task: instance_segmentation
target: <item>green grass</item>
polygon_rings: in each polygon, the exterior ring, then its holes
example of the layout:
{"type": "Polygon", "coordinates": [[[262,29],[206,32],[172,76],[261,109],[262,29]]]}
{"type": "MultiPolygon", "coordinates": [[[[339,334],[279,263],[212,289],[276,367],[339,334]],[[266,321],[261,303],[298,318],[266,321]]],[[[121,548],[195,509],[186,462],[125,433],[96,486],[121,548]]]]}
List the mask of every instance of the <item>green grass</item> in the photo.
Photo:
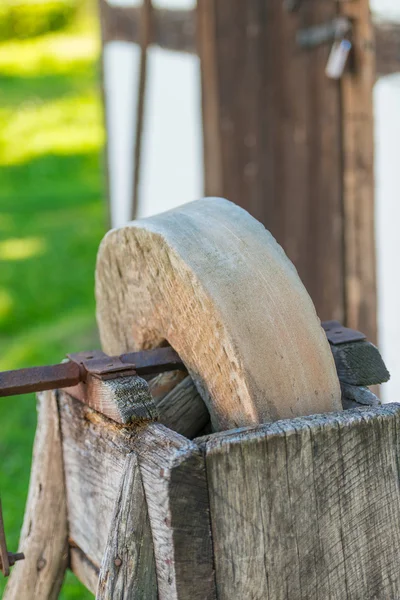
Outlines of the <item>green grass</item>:
{"type": "MultiPolygon", "coordinates": [[[[105,210],[101,163],[103,138],[101,109],[98,82],[98,46],[95,16],[81,9],[76,20],[64,31],[43,35],[30,40],[11,41],[0,44],[0,370],[57,362],[68,352],[98,346],[94,314],[94,271],[96,251],[105,230],[105,210]]],[[[34,396],[0,399],[0,486],[9,549],[17,550],[27,493],[36,416],[34,396]]],[[[92,598],[70,573],[60,596],[63,600],[92,598]]],[[[0,579],[0,597],[5,583],[0,579]]]]}

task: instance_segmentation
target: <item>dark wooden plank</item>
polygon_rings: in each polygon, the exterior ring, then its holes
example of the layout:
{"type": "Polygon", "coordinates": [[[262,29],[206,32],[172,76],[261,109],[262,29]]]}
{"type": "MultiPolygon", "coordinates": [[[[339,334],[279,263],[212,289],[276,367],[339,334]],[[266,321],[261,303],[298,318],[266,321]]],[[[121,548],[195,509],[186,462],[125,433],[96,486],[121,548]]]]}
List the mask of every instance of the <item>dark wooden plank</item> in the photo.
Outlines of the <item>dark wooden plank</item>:
{"type": "Polygon", "coordinates": [[[373,29],[368,0],[361,0],[357,2],[342,2],[338,4],[340,14],[350,19],[353,24],[352,34],[353,52],[352,61],[341,80],[342,121],[343,215],[345,224],[344,233],[344,271],[346,318],[346,325],[365,333],[370,341],[377,342],[377,329],[376,316],[377,312],[374,219],[374,117],[372,92],[376,77],[373,29]]]}
{"type": "Polygon", "coordinates": [[[342,399],[342,405],[345,410],[353,408],[358,408],[375,406],[379,406],[381,403],[379,399],[368,387],[360,386],[356,386],[344,383],[341,383],[342,399]]]}
{"type": "Polygon", "coordinates": [[[242,206],[262,222],[275,236],[297,268],[300,276],[314,301],[318,314],[322,319],[335,318],[343,321],[345,314],[343,281],[344,239],[341,194],[342,190],[340,86],[326,77],[325,68],[330,46],[323,45],[310,51],[303,50],[296,44],[296,33],[299,28],[320,24],[336,16],[337,5],[334,0],[323,2],[303,2],[296,13],[287,13],[280,2],[265,2],[261,0],[198,0],[199,21],[209,23],[199,29],[199,48],[202,66],[203,90],[203,108],[206,162],[213,167],[206,171],[206,193],[212,195],[222,195],[242,206]]]}
{"type": "Polygon", "coordinates": [[[356,342],[336,345],[331,344],[331,348],[334,359],[339,380],[344,383],[356,386],[369,386],[383,383],[389,381],[390,375],[385,365],[378,349],[372,343],[365,341],[360,341],[356,342]]]}
{"type": "Polygon", "coordinates": [[[216,569],[217,592],[219,600],[261,598],[275,600],[296,598],[302,600],[397,598],[400,591],[400,572],[398,568],[400,545],[400,491],[398,483],[398,455],[400,444],[400,405],[388,405],[368,410],[354,410],[282,421],[267,425],[210,435],[202,445],[205,449],[216,569]]]}
{"type": "MultiPolygon", "coordinates": [[[[196,37],[196,22],[198,27],[195,10],[155,9],[154,11],[154,25],[151,42],[156,45],[165,49],[181,52],[197,53],[196,37]]],[[[99,0],[104,43],[117,40],[139,44],[141,11],[140,7],[131,7],[113,6],[105,0],[99,0]]],[[[377,72],[379,76],[400,72],[400,24],[393,22],[385,22],[379,21],[374,23],[375,37],[375,48],[377,67],[377,72]]]]}
{"type": "Polygon", "coordinates": [[[375,34],[376,56],[376,69],[378,76],[387,75],[400,72],[400,23],[382,22],[377,22],[374,24],[375,34]]]}
{"type": "MultiPolygon", "coordinates": [[[[185,10],[155,9],[153,15],[152,37],[151,42],[165,49],[174,51],[196,53],[195,34],[195,11],[185,10]]],[[[100,14],[103,36],[103,43],[117,40],[140,43],[141,17],[141,7],[123,6],[113,6],[105,0],[99,0],[100,14]]]]}
{"type": "Polygon", "coordinates": [[[146,598],[146,600],[157,600],[158,596],[152,537],[140,472],[136,455],[132,453],[127,456],[119,492],[110,526],[106,549],[103,557],[96,596],[97,600],[129,600],[135,598],[146,598]]]}

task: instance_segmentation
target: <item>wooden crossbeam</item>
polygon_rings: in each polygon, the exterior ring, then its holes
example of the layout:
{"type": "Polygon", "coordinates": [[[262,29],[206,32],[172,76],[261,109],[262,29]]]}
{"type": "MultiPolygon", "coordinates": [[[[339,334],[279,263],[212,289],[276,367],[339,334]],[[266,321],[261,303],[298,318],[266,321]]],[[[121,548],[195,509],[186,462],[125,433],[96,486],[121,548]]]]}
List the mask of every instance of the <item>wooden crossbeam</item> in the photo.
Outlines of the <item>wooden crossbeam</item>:
{"type": "MultiPolygon", "coordinates": [[[[153,36],[152,43],[164,49],[181,52],[196,53],[195,32],[195,10],[153,9],[153,15],[152,32],[153,36]]],[[[118,41],[125,41],[140,44],[141,6],[127,7],[109,5],[106,0],[99,0],[103,42],[118,41]]]]}
{"type": "MultiPolygon", "coordinates": [[[[197,53],[196,34],[196,10],[154,9],[153,44],[167,50],[189,53],[197,53]]],[[[141,7],[123,7],[110,5],[104,0],[100,0],[103,39],[104,43],[118,40],[140,44],[140,31],[141,7]]],[[[394,73],[400,72],[400,23],[382,22],[375,22],[375,38],[377,75],[382,76],[394,73]]]]}

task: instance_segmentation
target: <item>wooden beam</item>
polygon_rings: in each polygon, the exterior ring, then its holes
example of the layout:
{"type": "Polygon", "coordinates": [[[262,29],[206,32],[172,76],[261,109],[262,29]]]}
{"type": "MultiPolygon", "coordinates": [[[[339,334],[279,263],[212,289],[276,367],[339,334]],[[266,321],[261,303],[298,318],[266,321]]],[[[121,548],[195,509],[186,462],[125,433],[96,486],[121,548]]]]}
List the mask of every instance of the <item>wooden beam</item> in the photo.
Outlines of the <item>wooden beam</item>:
{"type": "MultiPolygon", "coordinates": [[[[154,27],[151,43],[167,50],[190,53],[197,53],[196,34],[196,10],[153,9],[154,27]]],[[[99,0],[104,43],[118,40],[140,44],[140,29],[141,7],[130,7],[112,6],[105,0],[99,0]]],[[[395,23],[377,21],[374,25],[375,35],[377,74],[381,76],[393,73],[400,72],[400,23],[395,23]]]]}
{"type": "Polygon", "coordinates": [[[378,76],[382,76],[400,72],[400,23],[388,22],[375,22],[374,26],[375,32],[376,56],[376,70],[378,76]]]}
{"type": "Polygon", "coordinates": [[[353,24],[352,34],[353,52],[352,62],[341,77],[341,120],[342,138],[341,143],[344,253],[344,269],[345,321],[347,326],[365,333],[370,341],[377,342],[376,320],[377,306],[374,222],[374,133],[373,88],[376,78],[374,46],[374,34],[368,0],[361,0],[357,2],[339,2],[340,14],[350,20],[353,24]]]}
{"type": "Polygon", "coordinates": [[[38,395],[38,423],[35,438],[28,497],[19,547],[19,551],[25,553],[25,559],[16,563],[12,570],[10,578],[2,600],[34,600],[40,598],[54,600],[58,599],[68,561],[68,528],[60,424],[56,392],[48,391],[38,395]]]}
{"type": "MultiPolygon", "coordinates": [[[[153,9],[152,43],[168,50],[196,53],[195,34],[195,11],[188,10],[153,9]]],[[[117,40],[140,44],[141,15],[141,7],[129,7],[112,6],[105,0],[99,0],[103,43],[117,40]]]]}
{"type": "Polygon", "coordinates": [[[283,247],[295,266],[313,300],[320,318],[344,321],[345,309],[342,265],[344,260],[342,190],[340,84],[327,78],[324,71],[331,46],[325,44],[306,51],[299,47],[296,41],[297,30],[329,21],[336,16],[337,4],[335,0],[323,2],[302,2],[297,13],[286,12],[281,2],[267,2],[260,0],[199,0],[198,5],[200,59],[202,66],[203,116],[205,149],[206,195],[223,196],[242,206],[266,226],[283,247]]]}

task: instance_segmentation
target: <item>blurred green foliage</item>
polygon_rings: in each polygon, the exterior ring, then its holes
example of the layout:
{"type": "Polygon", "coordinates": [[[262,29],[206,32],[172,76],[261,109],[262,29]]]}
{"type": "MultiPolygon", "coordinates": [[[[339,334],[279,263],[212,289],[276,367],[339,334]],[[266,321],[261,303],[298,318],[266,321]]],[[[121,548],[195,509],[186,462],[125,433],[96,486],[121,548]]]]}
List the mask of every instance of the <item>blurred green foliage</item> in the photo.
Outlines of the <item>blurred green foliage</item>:
{"type": "Polygon", "coordinates": [[[76,14],[79,4],[76,0],[2,0],[0,7],[0,40],[3,41],[15,38],[24,39],[35,37],[53,31],[61,30],[72,22],[76,14]]]}
{"type": "MultiPolygon", "coordinates": [[[[97,70],[99,47],[94,6],[82,5],[66,29],[51,31],[34,38],[3,41],[0,45],[0,370],[57,362],[69,352],[99,347],[95,325],[94,274],[96,252],[106,227],[101,169],[103,137],[101,108],[97,70]]],[[[16,551],[22,523],[29,479],[33,438],[36,424],[35,398],[31,395],[0,400],[0,487],[9,548],[16,551]]],[[[60,597],[64,600],[93,598],[69,573],[60,597]]],[[[0,598],[5,580],[0,580],[0,598]]]]}

